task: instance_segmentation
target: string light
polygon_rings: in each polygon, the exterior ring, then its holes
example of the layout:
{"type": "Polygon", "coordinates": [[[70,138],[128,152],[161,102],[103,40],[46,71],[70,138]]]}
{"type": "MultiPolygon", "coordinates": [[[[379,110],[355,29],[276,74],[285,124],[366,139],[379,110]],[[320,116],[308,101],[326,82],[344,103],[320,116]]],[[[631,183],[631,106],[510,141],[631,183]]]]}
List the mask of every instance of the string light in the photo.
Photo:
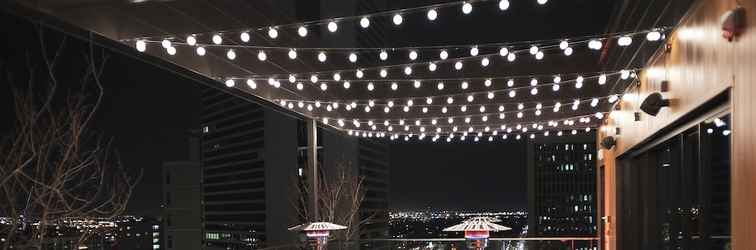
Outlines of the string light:
{"type": "Polygon", "coordinates": [[[299,36],[302,37],[306,37],[308,33],[308,31],[306,27],[304,26],[300,26],[297,31],[299,36]]]}
{"type": "Polygon", "coordinates": [[[437,11],[434,9],[430,9],[429,11],[428,9],[427,16],[428,20],[433,21],[437,19],[438,15],[437,11]]]}
{"type": "Polygon", "coordinates": [[[368,17],[362,17],[360,20],[360,26],[364,29],[368,28],[370,25],[370,19],[369,21],[368,17]]]}
{"type": "Polygon", "coordinates": [[[268,35],[271,39],[275,39],[277,38],[279,34],[278,35],[278,30],[276,28],[272,27],[271,26],[268,30],[268,35]]]}
{"type": "MultiPolygon", "coordinates": [[[[211,39],[214,44],[219,45],[221,44],[223,40],[222,37],[218,34],[214,34],[211,39]]],[[[246,32],[242,32],[240,35],[241,40],[244,41],[246,37],[247,42],[248,40],[249,42],[249,34],[246,32]]]]}
{"type": "Polygon", "coordinates": [[[510,4],[511,3],[507,0],[500,0],[498,5],[499,9],[503,11],[503,10],[507,10],[509,8],[510,4]]]}
{"type": "Polygon", "coordinates": [[[195,51],[196,51],[197,55],[202,56],[203,56],[207,53],[206,52],[205,48],[200,46],[201,47],[197,47],[195,51]]]}
{"type": "Polygon", "coordinates": [[[399,25],[401,25],[403,21],[403,17],[399,14],[395,14],[392,19],[393,23],[398,26],[399,25]]]}
{"type": "Polygon", "coordinates": [[[327,29],[332,33],[337,31],[338,30],[338,26],[336,22],[332,21],[330,21],[327,26],[327,29]]]}
{"type": "Polygon", "coordinates": [[[462,7],[462,11],[464,14],[468,14],[472,12],[473,6],[469,2],[465,2],[462,7]]]}

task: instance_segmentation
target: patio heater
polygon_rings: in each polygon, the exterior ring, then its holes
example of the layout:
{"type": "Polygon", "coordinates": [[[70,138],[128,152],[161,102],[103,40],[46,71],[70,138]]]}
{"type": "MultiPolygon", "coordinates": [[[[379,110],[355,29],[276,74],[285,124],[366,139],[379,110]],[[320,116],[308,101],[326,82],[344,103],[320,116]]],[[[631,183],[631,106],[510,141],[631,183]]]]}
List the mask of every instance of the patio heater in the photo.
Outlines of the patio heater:
{"type": "Polygon", "coordinates": [[[499,220],[498,219],[487,217],[473,217],[458,224],[444,229],[443,231],[464,232],[464,235],[468,248],[480,250],[486,248],[488,244],[488,239],[491,231],[502,231],[511,230],[511,228],[492,223],[499,220]]]}
{"type": "Polygon", "coordinates": [[[329,236],[331,231],[340,230],[346,229],[347,227],[340,225],[332,223],[326,222],[311,222],[288,228],[289,231],[295,231],[300,233],[300,240],[308,249],[310,246],[315,250],[319,250],[324,249],[328,241],[329,236]]]}

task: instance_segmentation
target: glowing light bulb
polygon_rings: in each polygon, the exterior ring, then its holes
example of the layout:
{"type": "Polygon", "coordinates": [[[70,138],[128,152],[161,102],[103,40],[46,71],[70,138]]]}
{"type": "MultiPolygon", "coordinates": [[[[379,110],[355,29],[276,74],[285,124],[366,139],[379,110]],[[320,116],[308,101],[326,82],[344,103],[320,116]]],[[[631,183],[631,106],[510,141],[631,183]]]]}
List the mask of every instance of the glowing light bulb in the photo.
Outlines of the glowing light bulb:
{"type": "Polygon", "coordinates": [[[538,84],[538,80],[534,78],[532,80],[531,78],[530,85],[533,86],[537,86],[538,84]]]}
{"type": "Polygon", "coordinates": [[[548,1],[549,0],[537,0],[537,3],[541,5],[545,5],[548,1]]]}
{"type": "Polygon", "coordinates": [[[646,39],[649,41],[657,41],[661,39],[661,33],[658,31],[652,31],[648,33],[647,32],[646,39]]]}
{"type": "Polygon", "coordinates": [[[268,36],[272,39],[276,39],[278,36],[278,30],[276,28],[270,27],[268,30],[268,36]]]}
{"type": "Polygon", "coordinates": [[[381,69],[379,72],[380,77],[382,78],[386,78],[388,73],[386,69],[381,69]]]}
{"type": "Polygon", "coordinates": [[[591,49],[596,50],[600,50],[603,46],[602,42],[598,40],[594,39],[594,40],[589,41],[588,46],[591,49]]]}
{"type": "Polygon", "coordinates": [[[189,35],[188,37],[187,35],[186,41],[187,45],[193,46],[196,45],[197,41],[195,35],[189,35]]]}
{"type": "Polygon", "coordinates": [[[311,75],[310,80],[313,83],[317,83],[319,79],[317,75],[311,75]]]}
{"type": "Polygon", "coordinates": [[[431,9],[427,12],[427,16],[428,20],[433,21],[437,19],[438,15],[437,11],[435,9],[431,9]]]}
{"type": "Polygon", "coordinates": [[[360,79],[364,77],[364,72],[362,70],[358,70],[355,72],[355,76],[360,79]]]}
{"type": "Polygon", "coordinates": [[[513,79],[509,79],[507,82],[507,86],[509,87],[513,87],[514,85],[514,81],[513,79]]]}
{"type": "Polygon", "coordinates": [[[257,87],[257,85],[255,81],[251,79],[247,79],[246,84],[252,89],[256,89],[257,87]]]}
{"type": "Polygon", "coordinates": [[[374,89],[374,84],[371,82],[369,82],[367,86],[368,91],[373,91],[374,89]]]}
{"type": "Polygon", "coordinates": [[[573,53],[573,49],[571,47],[567,47],[564,51],[564,54],[567,56],[571,56],[573,53]]]}
{"type": "Polygon", "coordinates": [[[492,92],[488,92],[487,96],[489,100],[490,99],[493,99],[494,97],[494,93],[492,92]]]}
{"type": "Polygon", "coordinates": [[[343,85],[344,89],[349,89],[351,84],[350,83],[349,81],[344,81],[343,85]]]}
{"type": "Polygon", "coordinates": [[[396,82],[392,82],[391,85],[391,89],[393,90],[397,90],[398,88],[398,84],[396,82]]]}
{"type": "Polygon", "coordinates": [[[454,66],[456,70],[461,70],[463,68],[463,64],[462,61],[457,61],[454,66]]]}
{"type": "Polygon", "coordinates": [[[330,21],[327,26],[327,29],[332,33],[337,31],[338,30],[338,26],[336,22],[332,21],[330,21]]]}
{"type": "Polygon", "coordinates": [[[225,85],[228,87],[234,87],[235,83],[235,81],[231,79],[229,79],[225,81],[225,85]]]}
{"type": "Polygon", "coordinates": [[[417,51],[413,50],[411,52],[410,50],[409,56],[408,54],[409,59],[413,61],[417,59],[418,57],[418,55],[417,51]]]}
{"type": "Polygon", "coordinates": [[[386,51],[384,50],[382,50],[379,54],[379,59],[383,61],[387,60],[388,59],[388,55],[386,51]]]}
{"type": "Polygon", "coordinates": [[[430,104],[428,105],[432,104],[433,100],[431,97],[427,97],[426,100],[426,104],[430,104]]]}
{"type": "Polygon", "coordinates": [[[168,54],[171,55],[175,55],[177,52],[176,48],[174,47],[169,47],[166,49],[168,54]]]}
{"type": "Polygon", "coordinates": [[[298,90],[302,90],[304,86],[302,83],[298,83],[297,82],[296,87],[298,90]]]}
{"type": "Polygon", "coordinates": [[[429,63],[428,67],[429,71],[433,72],[434,71],[437,69],[437,65],[435,63],[431,62],[432,63],[429,63]]]}
{"type": "Polygon", "coordinates": [[[510,62],[512,62],[516,60],[516,56],[515,53],[509,53],[507,57],[507,60],[510,62]]]}
{"type": "Polygon", "coordinates": [[[325,53],[324,52],[320,52],[317,57],[318,61],[323,62],[325,62],[327,59],[327,57],[325,53]]]}
{"type": "Polygon", "coordinates": [[[263,51],[259,51],[257,55],[258,60],[261,61],[265,61],[267,58],[267,56],[265,52],[263,51]]]}
{"type": "Polygon", "coordinates": [[[507,10],[509,8],[510,4],[511,3],[507,0],[501,0],[498,5],[499,9],[503,11],[503,10],[507,10]]]}
{"type": "Polygon", "coordinates": [[[481,66],[483,67],[487,67],[490,63],[489,59],[488,58],[485,58],[481,59],[481,66]]]}
{"type": "Polygon", "coordinates": [[[621,46],[628,46],[632,44],[632,38],[629,36],[621,36],[617,41],[618,45],[621,46]]]}
{"type": "Polygon", "coordinates": [[[146,42],[143,40],[137,40],[135,45],[136,49],[140,52],[142,52],[146,51],[146,42]]]}
{"type": "MultiPolygon", "coordinates": [[[[251,37],[249,33],[247,32],[244,32],[240,33],[240,38],[242,42],[249,42],[251,37]]],[[[221,39],[217,40],[220,41],[221,41],[221,39]]],[[[221,37],[219,36],[218,36],[219,38],[221,37]]],[[[215,42],[215,41],[216,40],[212,41],[215,42]]],[[[221,42],[217,43],[218,44],[221,42]]]]}
{"type": "Polygon", "coordinates": [[[535,56],[536,59],[538,60],[542,60],[544,57],[544,53],[542,51],[538,51],[535,56]]]}
{"type": "Polygon", "coordinates": [[[368,28],[370,25],[370,20],[366,17],[362,17],[360,21],[360,26],[363,28],[368,28]]]}
{"type": "Polygon", "coordinates": [[[439,58],[442,60],[446,60],[448,57],[448,52],[446,50],[442,50],[439,54],[439,58]]]}
{"type": "Polygon", "coordinates": [[[532,45],[529,50],[529,52],[531,55],[535,55],[539,52],[539,48],[537,46],[533,45],[532,45]]]}
{"type": "Polygon", "coordinates": [[[477,56],[479,52],[479,49],[477,47],[473,47],[469,50],[471,51],[469,52],[471,56],[477,56]]]}
{"type": "Polygon", "coordinates": [[[444,88],[444,84],[443,82],[439,82],[437,85],[438,90],[443,90],[444,88]]]}
{"type": "Polygon", "coordinates": [[[395,14],[392,19],[393,23],[397,26],[402,24],[403,20],[402,16],[399,14],[395,14]]]}
{"type": "Polygon", "coordinates": [[[565,40],[564,40],[560,42],[559,46],[561,50],[563,50],[569,47],[569,43],[565,40]]]}
{"type": "Polygon", "coordinates": [[[420,88],[421,86],[421,82],[418,80],[414,80],[413,85],[415,88],[420,88]]]}
{"type": "Polygon", "coordinates": [[[339,81],[341,80],[341,76],[340,73],[334,73],[332,78],[333,78],[334,81],[339,81]]]}
{"type": "Polygon", "coordinates": [[[553,84],[552,86],[552,90],[554,91],[558,91],[560,89],[560,85],[558,84],[553,84]]]}
{"type": "Polygon", "coordinates": [[[467,100],[469,102],[473,102],[474,100],[474,96],[472,95],[468,95],[467,100]]]}
{"type": "Polygon", "coordinates": [[[304,26],[300,26],[298,29],[298,35],[301,37],[306,37],[308,33],[308,31],[306,27],[304,26]]]}
{"type": "Polygon", "coordinates": [[[294,49],[290,49],[288,53],[288,57],[292,60],[296,59],[297,57],[297,53],[294,49]]]}
{"type": "Polygon", "coordinates": [[[348,60],[353,63],[355,63],[357,60],[357,55],[354,53],[350,53],[348,56],[348,60]]]}
{"type": "Polygon", "coordinates": [[[538,89],[536,88],[532,88],[530,92],[532,96],[533,95],[537,95],[538,93],[538,89]]]}
{"type": "Polygon", "coordinates": [[[448,97],[447,99],[447,103],[450,104],[454,103],[453,102],[453,98],[452,97],[448,97]]]}
{"type": "Polygon", "coordinates": [[[172,47],[172,42],[170,40],[166,39],[162,40],[161,44],[163,48],[167,49],[171,47],[172,47]]]}
{"type": "Polygon", "coordinates": [[[292,83],[296,82],[296,77],[292,74],[293,75],[289,75],[288,79],[290,83],[292,83]]]}
{"type": "Polygon", "coordinates": [[[470,3],[466,2],[465,2],[462,7],[462,11],[464,14],[468,14],[472,12],[473,7],[470,3]]]}
{"type": "Polygon", "coordinates": [[[624,80],[629,78],[630,76],[630,71],[628,70],[621,70],[620,72],[621,76],[621,80],[622,79],[624,80]]]}
{"type": "Polygon", "coordinates": [[[514,98],[516,95],[516,94],[515,90],[510,90],[508,94],[508,95],[510,98],[514,98]]]}
{"type": "Polygon", "coordinates": [[[229,60],[234,60],[236,57],[236,52],[235,54],[234,50],[231,49],[227,51],[226,55],[229,60]]]}
{"type": "Polygon", "coordinates": [[[203,47],[200,46],[196,48],[196,51],[197,55],[202,56],[204,56],[206,53],[206,49],[203,47]]]}
{"type": "Polygon", "coordinates": [[[468,88],[469,87],[469,83],[465,81],[464,80],[461,84],[461,89],[463,89],[463,90],[468,88]]]}
{"type": "MultiPolygon", "coordinates": [[[[223,39],[222,39],[221,35],[217,34],[214,34],[211,39],[214,44],[218,45],[222,43],[223,39]]],[[[243,32],[240,36],[242,39],[243,40],[245,32],[243,32]]],[[[249,35],[247,32],[247,35],[246,35],[248,39],[246,40],[249,40],[249,35]]]]}
{"type": "Polygon", "coordinates": [[[604,74],[600,75],[599,78],[598,83],[601,85],[605,84],[607,81],[607,76],[604,74]]]}
{"type": "Polygon", "coordinates": [[[329,86],[325,83],[321,83],[320,85],[320,89],[323,91],[326,91],[328,87],[329,86]]]}
{"type": "Polygon", "coordinates": [[[411,75],[412,73],[412,68],[410,66],[406,66],[404,69],[404,74],[407,75],[411,75]]]}

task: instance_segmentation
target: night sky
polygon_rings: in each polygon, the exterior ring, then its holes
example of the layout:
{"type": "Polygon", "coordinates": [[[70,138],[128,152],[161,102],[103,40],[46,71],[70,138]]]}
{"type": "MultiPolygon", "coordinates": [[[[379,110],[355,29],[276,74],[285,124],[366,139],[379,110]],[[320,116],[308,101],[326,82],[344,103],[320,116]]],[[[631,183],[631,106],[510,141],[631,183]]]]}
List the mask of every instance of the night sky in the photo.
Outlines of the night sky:
{"type": "MultiPolygon", "coordinates": [[[[105,105],[101,109],[95,130],[113,138],[125,166],[132,171],[144,170],[144,177],[136,190],[127,213],[142,215],[158,215],[160,211],[161,195],[160,188],[162,162],[188,159],[188,151],[186,131],[198,127],[199,97],[195,84],[192,80],[178,77],[168,72],[121,55],[112,53],[102,80],[106,83],[105,105]]],[[[525,145],[512,141],[497,143],[464,144],[394,144],[391,148],[391,209],[420,209],[428,207],[455,209],[491,209],[522,208],[526,207],[526,188],[525,145]]],[[[608,9],[609,4],[602,1],[582,1],[554,1],[565,12],[553,12],[534,17],[547,20],[535,27],[497,23],[496,27],[508,32],[494,32],[489,38],[511,41],[559,37],[562,33],[579,34],[601,33],[609,14],[597,12],[608,9]],[[597,10],[596,16],[570,16],[570,12],[587,8],[597,10]]],[[[39,51],[36,35],[28,22],[1,14],[4,26],[0,30],[2,37],[1,71],[19,73],[24,71],[23,61],[27,52],[39,51]]],[[[12,112],[9,91],[9,84],[3,76],[0,92],[0,135],[5,136],[12,121],[12,112]]],[[[71,47],[64,56],[67,64],[74,65],[81,56],[82,45],[80,41],[69,40],[71,47]]],[[[424,39],[448,40],[449,36],[441,36],[442,32],[424,39]]],[[[449,28],[449,30],[470,30],[463,26],[449,28]]]]}

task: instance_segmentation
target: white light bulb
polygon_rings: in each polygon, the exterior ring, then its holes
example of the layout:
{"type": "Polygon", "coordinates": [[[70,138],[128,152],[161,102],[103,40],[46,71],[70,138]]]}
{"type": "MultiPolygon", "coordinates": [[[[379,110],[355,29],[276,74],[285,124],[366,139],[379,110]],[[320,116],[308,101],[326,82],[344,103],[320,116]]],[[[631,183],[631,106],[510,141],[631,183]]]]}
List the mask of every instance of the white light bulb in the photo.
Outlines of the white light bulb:
{"type": "Polygon", "coordinates": [[[630,75],[630,71],[626,70],[621,70],[620,72],[621,76],[621,79],[626,80],[624,79],[628,79],[630,75]]]}
{"type": "Polygon", "coordinates": [[[533,95],[537,95],[538,93],[538,89],[536,88],[532,88],[530,92],[532,96],[533,95]]]}
{"type": "Polygon", "coordinates": [[[290,49],[288,53],[288,57],[292,60],[296,59],[297,57],[297,53],[294,49],[290,49]]]}
{"type": "Polygon", "coordinates": [[[510,98],[514,98],[516,95],[516,94],[515,90],[510,90],[508,94],[508,95],[510,98]]]}
{"type": "Polygon", "coordinates": [[[599,101],[599,99],[597,98],[593,98],[590,104],[592,108],[593,107],[596,107],[598,105],[599,101]]]}
{"type": "Polygon", "coordinates": [[[463,65],[462,61],[457,61],[454,66],[456,70],[461,70],[463,66],[463,65]]]}
{"type": "Polygon", "coordinates": [[[317,83],[319,80],[318,76],[316,75],[311,75],[310,80],[313,83],[317,83]]]}
{"type": "Polygon", "coordinates": [[[536,59],[539,60],[543,59],[544,55],[544,54],[542,51],[538,51],[535,56],[536,59]]]}
{"type": "Polygon", "coordinates": [[[468,14],[471,13],[473,7],[470,3],[466,2],[465,2],[462,7],[462,11],[464,14],[468,14]]]}
{"type": "Polygon", "coordinates": [[[553,84],[552,86],[552,90],[554,91],[558,91],[560,89],[560,85],[558,84],[553,84]]]}
{"type": "Polygon", "coordinates": [[[535,55],[539,52],[539,48],[536,46],[534,45],[530,47],[529,52],[531,55],[535,55]]]}
{"type": "Polygon", "coordinates": [[[235,81],[231,79],[229,79],[225,81],[225,85],[228,87],[234,87],[235,83],[235,81]]]}
{"type": "Polygon", "coordinates": [[[531,78],[530,85],[533,86],[537,86],[538,84],[538,80],[534,78],[532,80],[531,78]]]}
{"type": "Polygon", "coordinates": [[[320,52],[317,57],[318,61],[323,62],[325,62],[327,59],[327,57],[325,53],[324,52],[320,52]]]}
{"type": "Polygon", "coordinates": [[[389,113],[390,112],[390,108],[388,107],[384,107],[384,111],[385,113],[389,113]]]}
{"type": "Polygon", "coordinates": [[[413,83],[413,86],[416,88],[420,88],[421,86],[421,82],[419,80],[415,80],[413,83]]]}
{"type": "Polygon", "coordinates": [[[366,17],[362,17],[360,21],[360,26],[363,28],[368,28],[370,25],[370,20],[366,17]]]}
{"type": "Polygon", "coordinates": [[[394,106],[394,102],[392,101],[388,101],[387,106],[389,107],[393,107],[394,106]]]}
{"type": "Polygon", "coordinates": [[[195,36],[193,35],[188,35],[186,39],[186,43],[191,46],[197,45],[196,44],[197,41],[195,36]]]}
{"type": "Polygon", "coordinates": [[[406,66],[404,69],[405,76],[406,75],[411,75],[412,73],[412,68],[410,66],[406,66]]]}
{"type": "Polygon", "coordinates": [[[326,91],[328,86],[327,85],[326,83],[322,83],[320,84],[320,88],[322,91],[326,91]]]}
{"type": "Polygon", "coordinates": [[[499,1],[499,2],[498,6],[500,10],[507,10],[509,8],[510,4],[511,3],[507,0],[503,0],[499,1]]]}
{"type": "Polygon", "coordinates": [[[436,10],[434,9],[432,9],[427,12],[427,16],[428,20],[432,21],[436,20],[436,19],[438,16],[438,14],[436,10]]]}
{"type": "Polygon", "coordinates": [[[447,107],[442,107],[442,111],[441,109],[442,113],[447,113],[448,110],[447,107]]]}
{"type": "Polygon", "coordinates": [[[293,75],[289,75],[288,79],[290,83],[292,83],[296,82],[296,77],[292,74],[293,75]]]}
{"type": "Polygon", "coordinates": [[[490,64],[490,62],[488,58],[484,58],[482,59],[481,60],[481,66],[486,67],[490,64]]]}
{"type": "Polygon", "coordinates": [[[357,61],[357,55],[354,53],[350,53],[348,56],[348,60],[353,63],[357,61]]]}
{"type": "Polygon", "coordinates": [[[573,54],[573,48],[569,47],[568,47],[564,50],[564,54],[567,56],[569,56],[573,54]]]}
{"type": "Polygon", "coordinates": [[[468,95],[467,100],[469,102],[473,102],[474,100],[474,99],[473,95],[468,95]]]}
{"type": "Polygon", "coordinates": [[[564,40],[562,41],[561,41],[559,45],[560,49],[564,50],[565,49],[569,47],[569,43],[565,40],[564,40]]]}
{"type": "Polygon", "coordinates": [[[646,37],[648,41],[657,41],[661,39],[661,33],[657,31],[652,31],[648,33],[647,33],[646,37]]]}
{"type": "Polygon", "coordinates": [[[490,99],[493,99],[494,97],[494,93],[492,92],[488,92],[487,96],[489,100],[490,99]]]}
{"type": "Polygon", "coordinates": [[[430,97],[427,97],[426,100],[426,104],[430,104],[428,105],[432,104],[432,100],[434,100],[430,97]]]}
{"type": "MultiPolygon", "coordinates": [[[[251,37],[249,33],[245,31],[245,32],[240,33],[240,38],[242,42],[249,42],[251,37]]],[[[219,36],[218,36],[219,38],[221,37],[219,36]]]]}
{"type": "Polygon", "coordinates": [[[591,40],[589,43],[589,48],[595,50],[600,50],[603,46],[602,42],[598,40],[591,40]]]}
{"type": "Polygon", "coordinates": [[[177,52],[176,48],[174,47],[169,47],[166,49],[168,54],[171,55],[175,55],[177,52]]]}
{"type": "Polygon", "coordinates": [[[226,55],[229,60],[234,60],[236,57],[236,52],[235,54],[234,50],[230,49],[231,50],[228,50],[226,55]]]}
{"type": "Polygon", "coordinates": [[[409,59],[413,61],[417,59],[418,58],[418,54],[417,51],[413,50],[411,51],[410,51],[409,55],[409,59]]]}
{"type": "Polygon", "coordinates": [[[599,78],[598,83],[601,85],[605,84],[607,81],[607,76],[604,74],[600,75],[599,78]]]}
{"type": "MultiPolygon", "coordinates": [[[[217,45],[221,44],[223,40],[220,34],[214,34],[211,39],[213,43],[217,45]]],[[[244,36],[245,32],[241,34],[243,35],[239,35],[242,37],[242,41],[244,36]]],[[[249,36],[249,34],[246,35],[249,36]]]]}
{"type": "Polygon", "coordinates": [[[339,81],[341,80],[341,76],[340,73],[334,73],[332,78],[333,78],[334,81],[339,81]]]}
{"type": "Polygon", "coordinates": [[[197,47],[196,50],[197,55],[202,56],[204,56],[206,54],[206,50],[205,48],[200,46],[201,47],[197,47]]]}
{"type": "Polygon", "coordinates": [[[386,78],[388,73],[386,69],[381,69],[379,73],[380,77],[382,78],[386,78]]]}
{"type": "Polygon", "coordinates": [[[442,50],[439,54],[439,58],[442,60],[446,60],[448,57],[448,52],[446,50],[442,50]]]}
{"type": "Polygon", "coordinates": [[[463,90],[468,88],[469,84],[468,82],[464,81],[461,83],[461,87],[463,90]]]}
{"type": "Polygon", "coordinates": [[[297,82],[296,87],[298,90],[302,90],[304,86],[302,83],[298,83],[297,82]]]}
{"type": "Polygon", "coordinates": [[[367,86],[367,88],[369,91],[373,91],[374,89],[375,88],[373,83],[371,82],[369,82],[367,86]]]}
{"type": "Polygon", "coordinates": [[[379,56],[380,60],[384,61],[388,59],[388,55],[386,51],[384,50],[382,50],[379,54],[379,56]]]}
{"type": "Polygon", "coordinates": [[[399,14],[395,14],[392,19],[393,23],[397,26],[402,24],[403,20],[402,16],[399,14]]]}
{"type": "Polygon", "coordinates": [[[507,57],[507,60],[510,62],[512,62],[516,60],[516,56],[515,53],[509,53],[507,57]]]}
{"type": "Polygon", "coordinates": [[[278,36],[278,30],[276,28],[270,27],[268,31],[268,36],[272,39],[276,39],[278,36]]]}
{"type": "Polygon", "coordinates": [[[432,63],[429,63],[428,67],[429,71],[433,72],[434,71],[437,69],[437,65],[435,63],[431,62],[432,63]]]}
{"type": "Polygon", "coordinates": [[[398,88],[398,84],[396,82],[392,82],[391,85],[391,89],[393,90],[397,90],[398,88]]]}
{"type": "Polygon", "coordinates": [[[547,3],[549,1],[547,0],[537,0],[537,3],[541,5],[543,5],[547,3]]]}
{"type": "Polygon", "coordinates": [[[336,22],[332,21],[328,23],[327,27],[330,32],[332,32],[332,33],[337,31],[338,30],[338,26],[336,22]]]}
{"type": "Polygon", "coordinates": [[[447,97],[447,100],[446,100],[448,104],[452,104],[453,102],[453,98],[451,97],[447,97]]]}
{"type": "Polygon", "coordinates": [[[350,87],[350,82],[348,81],[344,81],[343,86],[345,89],[349,89],[350,87]]]}
{"type": "Polygon", "coordinates": [[[246,84],[252,89],[256,89],[257,87],[257,85],[255,81],[251,79],[247,79],[246,84]]]}
{"type": "Polygon", "coordinates": [[[477,47],[473,47],[469,50],[471,51],[469,52],[471,56],[477,56],[479,52],[479,49],[477,47]]]}
{"type": "Polygon", "coordinates": [[[143,40],[137,40],[135,45],[136,49],[140,52],[142,52],[146,51],[146,42],[143,40]]]}
{"type": "Polygon", "coordinates": [[[304,26],[300,26],[298,29],[298,35],[301,37],[306,37],[308,33],[308,31],[306,27],[304,26]]]}
{"type": "Polygon", "coordinates": [[[439,82],[437,85],[438,90],[443,90],[444,88],[444,84],[443,82],[439,82]]]}
{"type": "Polygon", "coordinates": [[[364,72],[362,70],[358,70],[355,72],[355,76],[360,79],[364,77],[364,72]]]}
{"type": "Polygon", "coordinates": [[[267,58],[267,56],[265,52],[263,51],[259,51],[257,57],[259,61],[265,61],[267,58]]]}
{"type": "Polygon", "coordinates": [[[513,79],[509,79],[507,82],[507,86],[509,87],[513,87],[514,85],[514,81],[513,79]]]}
{"type": "Polygon", "coordinates": [[[621,46],[628,46],[632,44],[632,38],[629,36],[621,36],[617,41],[618,45],[621,46]]]}

